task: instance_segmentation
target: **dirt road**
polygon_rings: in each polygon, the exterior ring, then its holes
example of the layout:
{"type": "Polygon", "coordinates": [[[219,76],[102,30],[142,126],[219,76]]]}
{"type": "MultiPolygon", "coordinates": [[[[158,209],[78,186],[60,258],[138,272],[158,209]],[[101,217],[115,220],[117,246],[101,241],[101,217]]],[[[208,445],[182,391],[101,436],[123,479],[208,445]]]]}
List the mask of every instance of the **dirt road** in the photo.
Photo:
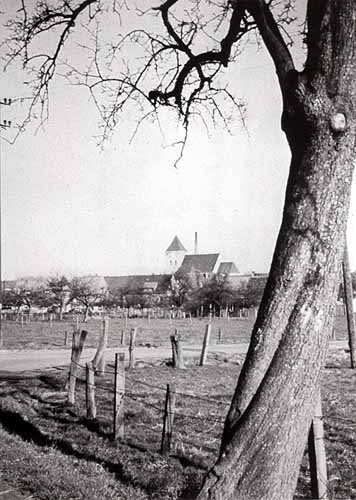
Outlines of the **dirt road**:
{"type": "MultiPolygon", "coordinates": [[[[66,365],[70,364],[71,349],[65,349],[41,350],[20,350],[16,351],[4,350],[0,350],[0,372],[17,372],[47,368],[66,365]]],[[[135,349],[135,355],[136,359],[145,361],[171,358],[171,349],[169,346],[153,347],[147,347],[137,346],[135,349]]],[[[237,354],[246,354],[248,346],[247,342],[238,344],[213,344],[209,346],[209,353],[232,355],[237,354]]],[[[196,345],[184,344],[184,355],[187,357],[199,356],[201,351],[201,345],[196,345]]],[[[125,352],[128,360],[128,347],[119,347],[117,348],[111,348],[106,350],[106,358],[108,362],[114,361],[115,352],[125,352]]],[[[348,349],[347,341],[332,341],[330,344],[330,349],[348,349]]],[[[84,349],[81,360],[83,362],[93,358],[96,350],[92,348],[84,349]]]]}

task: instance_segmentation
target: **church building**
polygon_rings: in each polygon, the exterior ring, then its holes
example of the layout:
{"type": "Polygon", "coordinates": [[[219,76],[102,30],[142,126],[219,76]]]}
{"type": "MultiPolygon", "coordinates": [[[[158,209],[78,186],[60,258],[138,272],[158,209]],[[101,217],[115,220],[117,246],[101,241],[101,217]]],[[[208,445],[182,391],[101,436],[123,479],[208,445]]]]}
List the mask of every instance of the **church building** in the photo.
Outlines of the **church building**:
{"type": "Polygon", "coordinates": [[[174,274],[182,264],[184,258],[187,253],[187,251],[177,236],[175,236],[166,251],[166,268],[168,273],[174,274]]]}

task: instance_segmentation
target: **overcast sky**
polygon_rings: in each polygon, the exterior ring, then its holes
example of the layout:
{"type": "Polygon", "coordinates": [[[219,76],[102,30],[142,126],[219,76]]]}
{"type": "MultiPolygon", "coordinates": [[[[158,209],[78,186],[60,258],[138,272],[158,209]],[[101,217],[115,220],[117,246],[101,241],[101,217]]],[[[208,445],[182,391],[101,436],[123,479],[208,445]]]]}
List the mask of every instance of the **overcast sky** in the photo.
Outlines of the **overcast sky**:
{"type": "MultiPolygon", "coordinates": [[[[66,86],[64,82],[57,82],[52,89],[50,117],[44,127],[35,133],[34,125],[11,146],[2,142],[2,273],[4,279],[33,275],[47,275],[57,273],[115,275],[134,273],[164,272],[165,268],[165,251],[176,234],[191,253],[194,247],[194,232],[198,231],[199,253],[219,252],[224,260],[233,260],[240,271],[268,272],[281,219],[290,155],[284,136],[280,130],[281,101],[274,71],[266,52],[252,49],[229,72],[237,95],[247,103],[247,132],[236,119],[231,137],[225,130],[212,130],[209,137],[201,125],[192,129],[184,158],[177,169],[173,165],[178,151],[166,146],[175,136],[176,124],[163,122],[163,130],[148,124],[142,127],[131,146],[129,141],[132,124],[129,115],[102,152],[96,145],[97,121],[96,111],[84,89],[66,86]]],[[[23,92],[20,72],[8,71],[0,79],[0,97],[17,97],[23,92]]],[[[351,267],[356,268],[356,196],[353,196],[349,226],[349,243],[351,267]]],[[[22,112],[20,103],[9,108],[2,106],[2,117],[16,122],[22,112]]],[[[297,62],[303,59],[297,52],[297,62]]]]}

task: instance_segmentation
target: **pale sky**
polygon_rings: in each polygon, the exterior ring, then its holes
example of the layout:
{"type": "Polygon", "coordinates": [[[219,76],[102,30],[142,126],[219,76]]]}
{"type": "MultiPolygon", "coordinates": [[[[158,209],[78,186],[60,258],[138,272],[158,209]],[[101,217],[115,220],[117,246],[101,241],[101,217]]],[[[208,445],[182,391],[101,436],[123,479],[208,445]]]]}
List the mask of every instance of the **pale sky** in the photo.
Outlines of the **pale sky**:
{"type": "MultiPolygon", "coordinates": [[[[272,64],[264,51],[257,52],[253,49],[242,58],[241,63],[230,70],[237,96],[243,98],[247,105],[247,133],[238,120],[233,124],[233,137],[223,130],[212,130],[209,138],[201,125],[192,129],[184,158],[177,169],[172,166],[178,152],[165,146],[175,139],[176,123],[167,124],[163,116],[164,138],[157,127],[147,124],[140,130],[133,144],[129,144],[130,131],[134,125],[127,115],[103,152],[96,146],[97,120],[96,111],[84,89],[70,87],[63,82],[57,82],[52,89],[50,117],[43,128],[36,132],[34,124],[11,146],[2,141],[2,279],[33,275],[47,275],[56,273],[114,275],[165,271],[165,251],[174,236],[178,236],[190,253],[194,247],[194,232],[198,231],[199,253],[219,252],[223,260],[233,260],[240,271],[268,272],[281,219],[290,155],[284,136],[280,129],[281,100],[272,64]]],[[[20,72],[8,71],[0,79],[0,97],[18,97],[23,92],[20,72]]],[[[349,249],[352,270],[356,267],[356,194],[352,200],[349,224],[349,249]]],[[[2,117],[16,122],[21,113],[21,104],[2,108],[2,117]]]]}

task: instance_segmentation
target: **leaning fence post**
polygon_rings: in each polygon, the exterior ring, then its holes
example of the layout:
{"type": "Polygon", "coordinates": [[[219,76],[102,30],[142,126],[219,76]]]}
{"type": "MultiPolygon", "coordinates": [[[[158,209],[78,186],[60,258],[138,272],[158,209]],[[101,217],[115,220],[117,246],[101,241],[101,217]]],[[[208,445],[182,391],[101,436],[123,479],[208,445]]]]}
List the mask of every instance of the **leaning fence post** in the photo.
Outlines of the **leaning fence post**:
{"type": "Polygon", "coordinates": [[[87,419],[95,419],[96,417],[95,391],[95,374],[93,362],[86,362],[86,399],[87,419]]]}
{"type": "Polygon", "coordinates": [[[184,360],[182,347],[181,342],[181,335],[178,334],[178,330],[176,328],[175,333],[175,334],[170,336],[171,343],[172,347],[172,364],[173,368],[185,369],[184,363],[184,360]]]}
{"type": "Polygon", "coordinates": [[[107,345],[108,335],[108,328],[109,320],[105,317],[102,324],[102,329],[98,347],[95,355],[93,359],[93,365],[98,375],[103,375],[105,372],[105,350],[107,345]]]}
{"type": "Polygon", "coordinates": [[[134,348],[135,340],[137,332],[137,327],[133,328],[131,328],[130,334],[129,353],[129,368],[134,368],[135,364],[135,359],[134,348]]]}
{"type": "Polygon", "coordinates": [[[115,364],[114,387],[114,408],[113,431],[113,437],[115,441],[118,438],[124,438],[124,404],[125,382],[125,372],[124,368],[125,354],[123,353],[115,353],[115,364]]]}
{"type": "Polygon", "coordinates": [[[175,405],[175,401],[176,397],[175,388],[173,385],[167,384],[167,389],[166,394],[164,415],[163,422],[162,436],[161,445],[161,454],[167,455],[170,453],[172,444],[172,438],[174,417],[175,405]]]}
{"type": "Polygon", "coordinates": [[[310,465],[311,489],[312,497],[319,499],[327,499],[327,468],[324,438],[324,433],[322,411],[320,389],[318,389],[316,399],[316,406],[309,433],[308,440],[308,452],[310,465]]]}
{"type": "Polygon", "coordinates": [[[200,366],[201,366],[205,365],[207,357],[208,351],[209,342],[211,330],[211,323],[210,323],[206,325],[206,328],[203,342],[200,360],[200,366]]]}
{"type": "Polygon", "coordinates": [[[121,345],[125,345],[125,331],[123,328],[121,331],[121,345]]]}
{"type": "Polygon", "coordinates": [[[86,337],[88,332],[84,330],[80,333],[76,329],[73,333],[72,349],[71,354],[71,360],[69,377],[68,392],[68,401],[71,405],[75,403],[75,392],[76,380],[80,365],[79,364],[80,359],[86,337]]]}

